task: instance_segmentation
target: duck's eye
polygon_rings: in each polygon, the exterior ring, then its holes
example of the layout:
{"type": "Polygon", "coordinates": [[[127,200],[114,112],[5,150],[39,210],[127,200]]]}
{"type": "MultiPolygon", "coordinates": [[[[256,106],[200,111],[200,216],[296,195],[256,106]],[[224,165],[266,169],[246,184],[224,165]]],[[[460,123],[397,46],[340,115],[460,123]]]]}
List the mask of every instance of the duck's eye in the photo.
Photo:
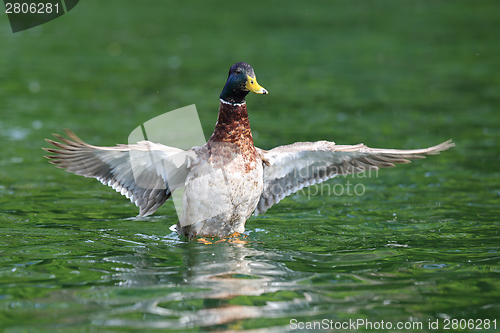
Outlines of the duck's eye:
{"type": "Polygon", "coordinates": [[[253,80],[249,81],[252,83],[250,84],[254,84],[254,81],[253,80]]]}

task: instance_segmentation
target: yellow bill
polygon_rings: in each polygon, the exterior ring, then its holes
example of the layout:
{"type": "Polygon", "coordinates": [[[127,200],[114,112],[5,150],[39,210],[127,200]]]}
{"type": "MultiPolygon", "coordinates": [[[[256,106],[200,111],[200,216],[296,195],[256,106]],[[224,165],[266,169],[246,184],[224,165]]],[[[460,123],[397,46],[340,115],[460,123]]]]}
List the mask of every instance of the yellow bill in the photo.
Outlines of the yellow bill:
{"type": "Polygon", "coordinates": [[[258,84],[256,78],[253,78],[248,75],[247,74],[247,79],[246,88],[252,92],[258,94],[268,94],[268,91],[264,88],[258,84]]]}

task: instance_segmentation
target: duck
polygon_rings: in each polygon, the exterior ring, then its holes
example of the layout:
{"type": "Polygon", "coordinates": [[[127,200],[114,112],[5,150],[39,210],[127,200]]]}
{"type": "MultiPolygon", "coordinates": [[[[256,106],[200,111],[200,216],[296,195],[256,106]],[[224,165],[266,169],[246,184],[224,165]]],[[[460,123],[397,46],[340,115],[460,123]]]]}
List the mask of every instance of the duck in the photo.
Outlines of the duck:
{"type": "Polygon", "coordinates": [[[393,166],[400,163],[409,163],[411,159],[419,159],[445,151],[455,145],[451,139],[429,148],[407,150],[370,148],[362,143],[354,145],[338,145],[332,141],[298,142],[266,150],[255,147],[247,110],[246,98],[249,93],[267,95],[268,91],[257,82],[254,70],[248,63],[238,62],[230,67],[228,77],[221,93],[217,120],[213,134],[204,145],[185,150],[145,140],[132,144],[122,144],[112,147],[100,147],[86,143],[69,130],[65,130],[67,138],[57,134],[53,134],[58,141],[46,139],[54,148],[42,148],[52,154],[45,156],[52,164],[74,174],[97,179],[103,184],[113,188],[139,207],[139,217],[151,215],[170,198],[173,192],[182,188],[182,212],[176,226],[177,233],[189,239],[197,237],[226,237],[243,233],[246,222],[252,214],[256,215],[263,214],[271,207],[290,195],[304,188],[338,176],[364,172],[393,166]]]}

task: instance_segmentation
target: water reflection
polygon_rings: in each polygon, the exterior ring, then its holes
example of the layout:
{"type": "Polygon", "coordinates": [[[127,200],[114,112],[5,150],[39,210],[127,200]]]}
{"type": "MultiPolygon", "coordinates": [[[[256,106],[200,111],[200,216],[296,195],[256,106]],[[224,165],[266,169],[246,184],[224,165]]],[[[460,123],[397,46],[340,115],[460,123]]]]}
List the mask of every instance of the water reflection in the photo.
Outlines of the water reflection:
{"type": "MultiPolygon", "coordinates": [[[[108,277],[121,287],[130,287],[126,298],[115,293],[110,300],[115,306],[112,310],[100,314],[93,320],[93,324],[108,326],[170,328],[201,327],[212,327],[230,329],[248,324],[252,327],[272,327],[272,331],[288,330],[290,318],[318,316],[322,318],[331,318],[340,311],[350,313],[358,311],[360,307],[366,306],[367,298],[373,297],[371,293],[356,295],[351,291],[356,287],[380,284],[380,280],[355,274],[334,274],[333,264],[330,273],[309,273],[290,269],[286,264],[299,260],[323,261],[337,264],[379,259],[377,254],[365,255],[348,254],[310,258],[312,254],[304,253],[302,258],[294,258],[290,252],[284,253],[260,249],[258,242],[239,244],[225,242],[206,245],[193,242],[179,243],[162,248],[142,246],[135,247],[136,256],[110,256],[105,260],[119,266],[133,266],[133,269],[116,268],[119,272],[108,277]],[[166,250],[162,260],[155,256],[166,250]]],[[[105,299],[94,294],[92,298],[105,299]]]]}
{"type": "Polygon", "coordinates": [[[206,245],[191,242],[176,244],[182,258],[182,264],[174,269],[166,267],[157,269],[159,262],[144,255],[150,250],[145,247],[136,247],[138,257],[110,257],[105,260],[111,263],[133,265],[135,269],[114,275],[111,279],[120,279],[119,285],[124,286],[144,287],[148,285],[182,287],[176,292],[168,292],[163,295],[154,297],[146,301],[137,302],[134,306],[117,309],[101,316],[95,323],[113,326],[132,325],[137,326],[174,328],[198,326],[212,326],[235,322],[245,319],[268,317],[277,317],[285,311],[305,309],[311,298],[299,293],[294,294],[289,300],[279,301],[283,297],[273,294],[282,290],[294,290],[303,276],[290,270],[279,260],[283,256],[276,253],[260,251],[247,244],[222,243],[206,245]],[[156,315],[155,320],[150,321],[121,319],[126,313],[134,313],[138,311],[144,314],[156,315]],[[180,271],[183,282],[178,281],[180,271]],[[264,299],[259,298],[265,294],[270,295],[264,299]]]}

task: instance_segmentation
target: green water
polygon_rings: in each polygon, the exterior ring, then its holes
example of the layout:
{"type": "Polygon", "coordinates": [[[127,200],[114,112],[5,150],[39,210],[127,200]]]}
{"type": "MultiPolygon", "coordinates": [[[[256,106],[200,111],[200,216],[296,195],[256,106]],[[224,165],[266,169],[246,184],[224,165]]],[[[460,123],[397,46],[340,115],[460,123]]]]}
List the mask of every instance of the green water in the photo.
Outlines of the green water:
{"type": "MultiPolygon", "coordinates": [[[[220,331],[283,332],[296,331],[291,323],[330,321],[340,323],[359,320],[391,322],[395,327],[376,331],[500,331],[500,42],[500,7],[496,1],[395,1],[253,2],[81,1],[71,12],[40,27],[13,34],[5,14],[0,13],[0,308],[1,332],[79,332],[220,331]],[[209,135],[217,118],[218,96],[233,62],[247,61],[254,67],[260,84],[271,92],[266,96],[249,95],[248,104],[256,145],[264,149],[297,141],[332,140],[342,145],[363,142],[371,147],[422,148],[453,138],[457,146],[443,154],[375,174],[368,178],[348,177],[328,181],[328,185],[362,184],[364,195],[314,195],[321,187],[289,197],[263,215],[247,221],[247,244],[184,242],[169,228],[178,221],[171,201],[150,218],[134,219],[139,210],[125,198],[97,182],[53,168],[43,157],[44,139],[68,127],[89,143],[101,146],[127,142],[129,132],[149,119],[182,106],[196,104],[205,133],[209,135]],[[397,322],[424,325],[405,330],[395,328],[397,322]],[[451,325],[454,319],[462,322],[463,330],[451,325]],[[438,320],[438,330],[428,327],[438,320]]],[[[362,331],[367,327],[347,328],[335,331],[362,331]]]]}

